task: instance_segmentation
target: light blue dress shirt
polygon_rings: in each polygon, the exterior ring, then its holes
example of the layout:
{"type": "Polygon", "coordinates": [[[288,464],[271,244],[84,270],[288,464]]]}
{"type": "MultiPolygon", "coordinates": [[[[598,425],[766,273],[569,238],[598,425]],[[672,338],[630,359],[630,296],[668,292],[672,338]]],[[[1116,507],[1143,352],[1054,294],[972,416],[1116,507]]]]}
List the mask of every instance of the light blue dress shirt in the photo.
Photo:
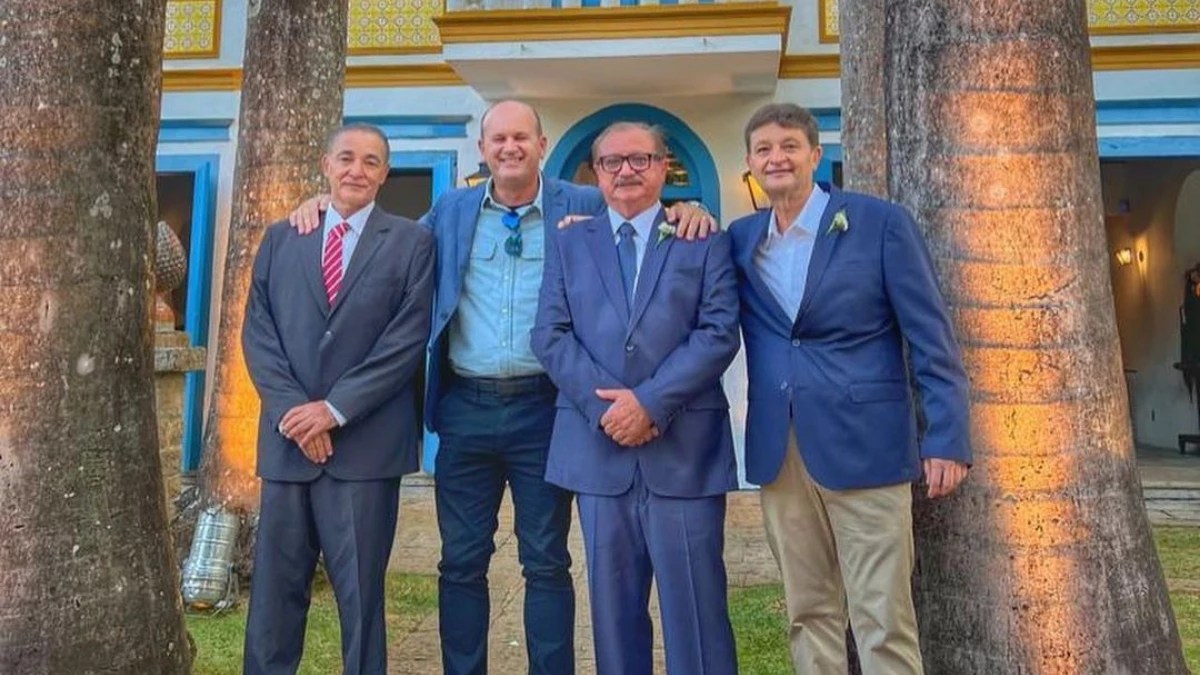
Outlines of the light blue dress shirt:
{"type": "Polygon", "coordinates": [[[758,246],[754,255],[754,262],[765,283],[782,308],[793,321],[797,318],[804,295],[808,270],[817,236],[820,236],[820,221],[831,197],[818,185],[814,185],[813,191],[801,211],[781,234],[778,228],[776,211],[771,212],[767,236],[758,246]]]}
{"type": "Polygon", "coordinates": [[[510,210],[492,199],[492,182],[488,182],[475,228],[470,257],[457,310],[449,329],[449,361],[454,372],[465,377],[507,378],[542,374],[544,369],[534,355],[530,345],[530,333],[534,324],[543,272],[545,237],[541,177],[534,202],[517,210],[521,215],[519,229],[523,241],[521,255],[514,257],[505,252],[505,242],[512,233],[503,223],[501,217],[510,210]]]}
{"type": "MultiPolygon", "coordinates": [[[[349,227],[342,239],[342,271],[344,276],[367,221],[376,203],[372,202],[356,212],[348,218],[343,218],[331,204],[326,211],[323,225],[322,244],[322,260],[323,262],[325,248],[332,230],[343,221],[348,223],[349,227]]],[[[339,425],[343,426],[346,422],[346,418],[330,403],[326,401],[327,406],[339,425]]]]}
{"type": "Polygon", "coordinates": [[[656,237],[655,225],[659,212],[662,208],[661,202],[656,204],[628,220],[611,208],[608,208],[608,216],[613,232],[614,246],[618,245],[620,238],[618,230],[622,223],[630,222],[635,231],[633,238],[636,254],[635,258],[636,262],[635,268],[634,289],[640,275],[640,271],[650,237],[656,237]]]}

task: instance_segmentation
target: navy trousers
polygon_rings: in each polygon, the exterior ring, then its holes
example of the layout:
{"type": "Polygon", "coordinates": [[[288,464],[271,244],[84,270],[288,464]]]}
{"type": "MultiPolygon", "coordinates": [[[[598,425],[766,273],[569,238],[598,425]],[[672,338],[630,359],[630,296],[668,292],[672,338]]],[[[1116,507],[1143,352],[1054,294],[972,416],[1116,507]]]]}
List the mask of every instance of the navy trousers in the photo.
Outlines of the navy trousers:
{"type": "Polygon", "coordinates": [[[569,675],[574,672],[574,629],[575,603],[567,541],[570,525],[571,494],[544,481],[546,457],[554,419],[556,390],[547,377],[541,376],[506,380],[456,379],[438,406],[439,449],[435,465],[435,498],[443,550],[439,567],[439,621],[444,673],[451,675],[486,675],[490,602],[487,578],[498,523],[498,512],[506,483],[512,494],[519,557],[525,581],[524,623],[529,673],[539,675],[569,675]]]}
{"type": "Polygon", "coordinates": [[[630,491],[618,496],[577,495],[587,561],[597,675],[652,675],[652,629],[649,606],[652,579],[657,582],[667,675],[735,675],[737,671],[736,650],[727,605],[727,581],[723,557],[726,495],[690,499],[665,497],[648,491],[638,471],[630,491]]]}
{"type": "Polygon", "coordinates": [[[260,516],[245,642],[244,669],[245,675],[289,675],[296,672],[301,657],[313,576],[319,553],[324,553],[327,570],[337,602],[340,619],[344,675],[374,675],[387,673],[387,649],[384,613],[384,588],[385,574],[397,524],[399,479],[368,481],[341,481],[324,474],[315,481],[304,483],[262,481],[260,516]]]}

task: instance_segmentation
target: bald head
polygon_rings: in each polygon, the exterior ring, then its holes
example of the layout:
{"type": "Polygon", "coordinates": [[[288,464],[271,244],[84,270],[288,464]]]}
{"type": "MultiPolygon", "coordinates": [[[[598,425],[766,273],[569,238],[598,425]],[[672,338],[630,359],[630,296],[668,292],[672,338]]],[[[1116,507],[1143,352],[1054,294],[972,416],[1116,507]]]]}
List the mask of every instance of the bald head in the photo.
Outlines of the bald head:
{"type": "Polygon", "coordinates": [[[542,125],[540,116],[532,106],[524,102],[513,99],[505,99],[497,102],[490,106],[483,114],[480,122],[482,138],[488,134],[488,121],[494,112],[501,114],[508,118],[524,118],[532,123],[532,127],[538,137],[543,135],[542,125]]]}

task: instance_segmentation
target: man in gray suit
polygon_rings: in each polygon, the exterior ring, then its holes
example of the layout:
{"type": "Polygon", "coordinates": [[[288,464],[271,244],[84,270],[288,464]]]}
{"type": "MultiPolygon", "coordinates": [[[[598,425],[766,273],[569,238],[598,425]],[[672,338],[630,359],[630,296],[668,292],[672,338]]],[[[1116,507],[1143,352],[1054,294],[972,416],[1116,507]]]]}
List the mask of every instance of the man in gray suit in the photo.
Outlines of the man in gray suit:
{"type": "Polygon", "coordinates": [[[323,215],[323,236],[301,236],[284,221],[268,227],[255,260],[243,334],[245,360],[261,399],[257,469],[263,485],[243,670],[248,674],[295,673],[301,656],[311,582],[319,552],[324,554],[341,621],[344,674],[386,673],[386,644],[383,601],[385,571],[396,527],[400,476],[418,468],[414,377],[429,335],[435,256],[433,236],[419,224],[376,209],[374,199],[388,172],[388,144],[383,132],[369,125],[352,124],[333,133],[321,163],[333,200],[323,215]]]}

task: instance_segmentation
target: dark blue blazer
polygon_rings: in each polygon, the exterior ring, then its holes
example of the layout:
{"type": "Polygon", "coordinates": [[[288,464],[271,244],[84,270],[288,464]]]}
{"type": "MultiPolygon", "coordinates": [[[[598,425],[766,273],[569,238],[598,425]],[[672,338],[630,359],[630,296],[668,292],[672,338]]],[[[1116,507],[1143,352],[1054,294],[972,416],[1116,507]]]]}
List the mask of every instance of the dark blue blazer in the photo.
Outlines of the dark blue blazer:
{"type": "Polygon", "coordinates": [[[559,390],[556,419],[547,461],[546,480],[576,492],[613,496],[627,492],[639,468],[648,489],[659,495],[690,498],[721,494],[737,487],[736,468],[727,401],[719,379],[738,351],[736,277],[730,257],[729,238],[722,233],[694,243],[672,238],[659,242],[652,232],[644,257],[631,309],[626,304],[612,227],[606,214],[563,230],[549,248],[532,345],[559,390]],[[663,434],[643,447],[621,448],[602,431],[600,419],[611,404],[594,395],[597,388],[630,388],[663,434]]]}
{"type": "Polygon", "coordinates": [[[322,235],[300,236],[285,220],[268,227],[255,259],[242,337],[246,364],[262,402],[258,439],[257,472],[261,478],[279,481],[311,481],[324,471],[341,480],[370,480],[397,477],[416,470],[419,424],[415,418],[414,379],[428,336],[433,292],[434,238],[415,222],[388,214],[376,206],[368,219],[344,277],[341,291],[332,309],[327,300],[321,272],[322,235]],[[332,431],[334,454],[323,467],[308,460],[294,442],[278,433],[278,424],[286,412],[297,404],[326,399],[346,417],[346,425],[332,431]]]}
{"type": "Polygon", "coordinates": [[[789,429],[794,429],[808,471],[820,485],[833,489],[867,488],[913,481],[921,476],[921,458],[945,458],[969,463],[968,381],[927,249],[910,215],[897,204],[824,186],[832,194],[817,235],[799,315],[786,315],[754,266],[754,253],[772,225],[770,209],[737,220],[729,227],[741,296],[741,317],[749,375],[749,400],[745,448],[747,480],[759,484],[774,482],[786,453],[789,429]],[[903,343],[908,342],[913,370],[929,429],[918,441],[914,407],[907,381],[903,343]],[[844,231],[829,231],[835,214],[844,211],[850,227],[844,231]]]}
{"type": "MultiPolygon", "coordinates": [[[[451,190],[440,197],[434,206],[420,221],[433,232],[437,242],[437,276],[435,306],[429,348],[429,360],[426,378],[425,424],[432,431],[436,431],[437,407],[446,390],[450,373],[448,358],[448,329],[459,302],[484,194],[485,186],[451,190]]],[[[568,215],[591,215],[600,212],[605,205],[597,188],[577,185],[543,176],[542,201],[546,248],[550,247],[557,233],[557,223],[568,215]]]]}

